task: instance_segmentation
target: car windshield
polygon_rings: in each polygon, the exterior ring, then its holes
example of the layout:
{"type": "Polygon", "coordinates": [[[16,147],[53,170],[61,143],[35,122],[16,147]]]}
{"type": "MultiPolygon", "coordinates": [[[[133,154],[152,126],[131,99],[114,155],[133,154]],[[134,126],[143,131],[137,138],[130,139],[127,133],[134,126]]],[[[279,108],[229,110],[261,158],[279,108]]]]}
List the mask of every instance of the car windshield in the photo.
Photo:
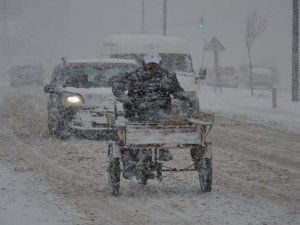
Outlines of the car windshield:
{"type": "MultiPolygon", "coordinates": [[[[187,73],[193,72],[192,60],[191,59],[190,55],[184,54],[177,54],[171,53],[167,54],[165,53],[160,53],[160,54],[162,58],[162,67],[170,71],[176,71],[189,72],[187,73]]],[[[121,58],[134,59],[139,62],[142,63],[143,59],[143,54],[116,54],[111,56],[113,57],[111,58],[121,58]]]]}
{"type": "Polygon", "coordinates": [[[133,64],[119,63],[106,63],[101,65],[97,64],[71,64],[63,68],[59,75],[56,79],[56,82],[66,87],[86,88],[97,87],[111,87],[115,79],[120,75],[127,71],[132,70],[137,66],[133,64]]]}

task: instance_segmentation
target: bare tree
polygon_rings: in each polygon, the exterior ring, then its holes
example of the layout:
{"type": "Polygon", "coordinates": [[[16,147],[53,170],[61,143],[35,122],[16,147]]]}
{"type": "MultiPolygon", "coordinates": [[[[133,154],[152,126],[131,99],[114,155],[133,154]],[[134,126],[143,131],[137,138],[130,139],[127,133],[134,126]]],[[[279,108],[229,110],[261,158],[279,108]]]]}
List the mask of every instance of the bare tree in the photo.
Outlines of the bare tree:
{"type": "Polygon", "coordinates": [[[266,19],[260,16],[257,11],[255,11],[250,15],[248,16],[246,26],[246,30],[244,35],[246,43],[247,50],[248,54],[249,64],[250,83],[251,93],[252,97],[254,95],[253,86],[253,80],[252,65],[251,54],[251,50],[254,44],[256,39],[265,31],[266,25],[266,19]]]}

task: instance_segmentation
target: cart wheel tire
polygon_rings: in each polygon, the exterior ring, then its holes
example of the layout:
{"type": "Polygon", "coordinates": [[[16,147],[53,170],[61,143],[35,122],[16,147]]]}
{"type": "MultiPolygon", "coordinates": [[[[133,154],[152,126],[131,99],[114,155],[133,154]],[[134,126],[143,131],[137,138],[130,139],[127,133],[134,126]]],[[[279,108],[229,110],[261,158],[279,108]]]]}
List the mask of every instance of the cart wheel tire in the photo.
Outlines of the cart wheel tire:
{"type": "Polygon", "coordinates": [[[120,179],[120,173],[121,171],[120,162],[119,158],[113,158],[109,161],[108,172],[108,185],[109,189],[112,194],[112,195],[117,196],[119,195],[120,179]]]}
{"type": "Polygon", "coordinates": [[[141,184],[143,185],[147,185],[147,176],[145,175],[144,174],[141,178],[141,184]]]}
{"type": "Polygon", "coordinates": [[[211,192],[212,188],[212,177],[213,173],[212,164],[212,160],[210,159],[203,159],[198,163],[200,164],[198,168],[199,178],[200,188],[202,192],[211,192]]]}

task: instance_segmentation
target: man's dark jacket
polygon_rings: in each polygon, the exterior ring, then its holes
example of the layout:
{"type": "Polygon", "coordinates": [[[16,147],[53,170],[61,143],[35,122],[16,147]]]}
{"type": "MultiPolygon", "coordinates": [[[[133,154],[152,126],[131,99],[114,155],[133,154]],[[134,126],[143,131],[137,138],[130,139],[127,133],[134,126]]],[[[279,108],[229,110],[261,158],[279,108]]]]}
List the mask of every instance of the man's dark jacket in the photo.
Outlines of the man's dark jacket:
{"type": "Polygon", "coordinates": [[[118,78],[114,83],[112,89],[113,93],[119,101],[123,102],[124,109],[126,114],[133,114],[139,111],[139,107],[142,105],[153,109],[153,108],[162,110],[167,113],[169,113],[171,109],[171,94],[175,98],[181,100],[188,100],[188,97],[184,91],[180,86],[175,73],[169,73],[166,69],[161,68],[153,75],[145,70],[141,67],[133,71],[125,73],[118,78]],[[126,94],[126,90],[128,93],[126,94]]]}

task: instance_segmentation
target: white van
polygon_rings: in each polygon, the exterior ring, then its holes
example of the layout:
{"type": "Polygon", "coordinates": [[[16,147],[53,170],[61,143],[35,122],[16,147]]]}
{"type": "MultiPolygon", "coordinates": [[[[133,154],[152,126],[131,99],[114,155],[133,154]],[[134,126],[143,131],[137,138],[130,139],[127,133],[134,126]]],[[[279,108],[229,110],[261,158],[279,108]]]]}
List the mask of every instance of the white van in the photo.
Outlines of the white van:
{"type": "Polygon", "coordinates": [[[175,71],[178,80],[185,91],[190,92],[197,92],[197,81],[200,77],[195,74],[192,62],[192,60],[187,41],[184,38],[175,36],[150,35],[144,34],[138,34],[136,35],[117,35],[109,36],[105,38],[102,44],[102,52],[103,56],[107,56],[111,58],[127,58],[135,59],[136,61],[141,63],[143,54],[150,51],[155,51],[159,53],[162,57],[162,67],[170,71],[175,71]]]}

